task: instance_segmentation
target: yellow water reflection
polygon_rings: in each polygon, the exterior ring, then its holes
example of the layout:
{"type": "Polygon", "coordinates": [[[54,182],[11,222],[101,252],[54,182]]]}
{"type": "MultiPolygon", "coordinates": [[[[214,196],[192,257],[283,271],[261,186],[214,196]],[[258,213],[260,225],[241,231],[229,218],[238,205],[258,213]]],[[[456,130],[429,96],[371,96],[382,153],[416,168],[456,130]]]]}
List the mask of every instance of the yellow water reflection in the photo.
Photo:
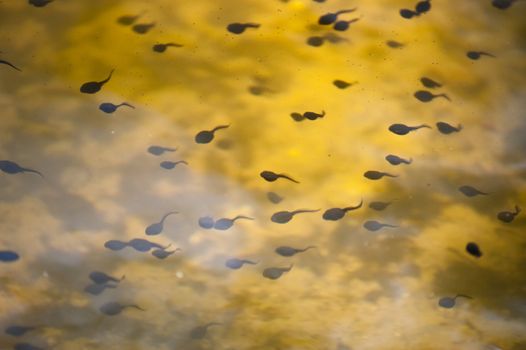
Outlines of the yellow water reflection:
{"type": "Polygon", "coordinates": [[[491,1],[433,1],[431,12],[407,21],[397,11],[415,6],[413,0],[344,1],[186,1],[55,1],[40,9],[21,1],[0,1],[0,58],[15,63],[23,72],[0,65],[0,157],[44,173],[44,180],[34,174],[0,175],[0,249],[19,252],[20,261],[0,264],[0,325],[41,326],[19,338],[0,333],[1,349],[25,342],[47,349],[270,349],[283,350],[338,349],[417,349],[518,350],[526,348],[525,215],[506,225],[495,218],[498,212],[526,204],[525,124],[522,113],[525,106],[525,4],[519,1],[505,12],[491,7],[491,1]],[[344,40],[315,47],[306,44],[307,37],[335,32],[316,23],[321,14],[357,6],[357,11],[341,17],[361,19],[339,35],[344,40]],[[139,237],[182,250],[163,260],[126,248],[116,252],[103,247],[108,240],[126,241],[139,237]],[[424,104],[413,97],[423,75],[441,82],[452,102],[440,98],[424,104]],[[84,292],[91,271],[103,271],[126,279],[95,297],[84,292]],[[228,231],[202,229],[197,223],[200,217],[229,218],[244,214],[256,220],[240,220],[228,231]],[[140,35],[117,23],[118,16],[142,14],[136,23],[156,23],[148,33],[140,35]],[[354,206],[363,199],[365,205],[336,222],[321,220],[326,208],[354,206]],[[275,211],[320,208],[321,212],[300,214],[283,226],[269,220],[275,211]],[[99,307],[109,301],[140,305],[145,311],[130,308],[113,317],[102,314],[99,307]],[[114,68],[113,78],[94,96],[79,93],[84,82],[104,80],[114,68]],[[387,130],[392,123],[433,126],[401,137],[387,130]],[[233,36],[225,28],[230,22],[260,22],[261,27],[233,36]],[[265,169],[286,173],[299,181],[265,182],[258,174],[265,169]],[[174,209],[179,213],[167,218],[161,235],[148,237],[143,230],[174,209]],[[195,144],[194,135],[219,125],[231,125],[217,132],[211,144],[195,144]],[[311,245],[318,247],[292,257],[281,257],[273,251],[278,246],[305,247],[311,245]],[[105,115],[97,108],[102,102],[125,102],[136,107],[105,115]],[[459,294],[470,295],[450,310],[438,307],[438,299],[459,294]],[[443,136],[434,125],[439,121],[463,125],[461,132],[443,136]],[[457,190],[460,185],[471,185],[491,194],[468,199],[457,190]],[[259,262],[236,270],[225,268],[225,260],[236,257],[259,262]],[[267,267],[289,267],[293,268],[275,281],[261,275],[267,267]],[[399,176],[374,182],[363,177],[366,170],[385,171],[399,176]],[[289,114],[326,111],[325,118],[295,122],[289,114]],[[202,340],[190,339],[192,328],[217,321],[202,340]],[[362,225],[369,219],[398,226],[370,233],[362,225]],[[389,153],[414,160],[411,165],[392,166],[383,158],[389,153]],[[157,157],[146,151],[152,144],[178,149],[157,157]],[[467,242],[476,242],[484,254],[479,260],[465,252],[467,242]],[[472,49],[496,54],[472,62],[465,55],[472,49]],[[183,44],[158,54],[152,50],[153,44],[170,42],[183,44]],[[382,212],[367,207],[373,200],[392,203],[382,212]],[[335,78],[356,83],[343,91],[332,84],[335,78]],[[171,170],[162,169],[159,162],[186,160],[171,170]],[[285,198],[277,205],[266,199],[269,190],[285,198]],[[396,49],[385,45],[389,39],[405,45],[396,49]],[[260,96],[249,92],[253,86],[263,88],[260,96]]]}

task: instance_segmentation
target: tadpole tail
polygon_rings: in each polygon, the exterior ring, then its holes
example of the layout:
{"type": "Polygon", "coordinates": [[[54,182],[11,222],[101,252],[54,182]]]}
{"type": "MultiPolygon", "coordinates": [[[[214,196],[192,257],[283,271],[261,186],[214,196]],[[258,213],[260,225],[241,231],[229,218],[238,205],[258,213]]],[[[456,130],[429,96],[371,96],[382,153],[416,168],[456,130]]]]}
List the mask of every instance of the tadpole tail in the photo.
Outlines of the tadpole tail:
{"type": "Polygon", "coordinates": [[[21,168],[22,172],[28,172],[37,174],[42,178],[44,178],[43,174],[40,172],[39,171],[27,168],[21,168]]]}
{"type": "Polygon", "coordinates": [[[362,207],[363,203],[363,199],[361,199],[360,203],[356,206],[351,206],[343,208],[344,211],[346,212],[352,210],[358,209],[362,207]]]}
{"type": "Polygon", "coordinates": [[[394,175],[389,173],[383,173],[384,176],[391,177],[395,178],[399,176],[398,175],[394,175]]]}
{"type": "Polygon", "coordinates": [[[482,55],[490,57],[496,58],[496,56],[490,53],[481,51],[482,52],[478,52],[480,56],[481,55],[482,55]]]}
{"type": "Polygon", "coordinates": [[[453,298],[455,299],[459,297],[463,297],[469,299],[473,299],[473,297],[466,295],[462,294],[458,294],[453,298]]]}
{"type": "Polygon", "coordinates": [[[247,28],[259,28],[260,26],[260,24],[256,23],[246,23],[244,26],[247,28]]]}
{"type": "Polygon", "coordinates": [[[430,126],[426,124],[424,124],[417,126],[411,128],[414,130],[416,130],[422,128],[427,128],[432,129],[431,126],[430,126]]]}
{"type": "Polygon", "coordinates": [[[178,161],[175,162],[176,166],[178,164],[183,164],[188,165],[188,163],[186,161],[182,160],[178,161]]]}
{"type": "Polygon", "coordinates": [[[17,67],[9,62],[4,60],[0,60],[0,64],[4,64],[9,66],[16,70],[21,72],[22,70],[17,67]]]}
{"type": "Polygon", "coordinates": [[[287,268],[283,268],[283,271],[287,272],[291,271],[292,267],[293,269],[294,264],[292,264],[287,268]]]}
{"type": "Polygon", "coordinates": [[[520,213],[521,212],[521,208],[520,207],[516,205],[515,208],[515,212],[514,214],[516,215],[520,213]]]}
{"type": "Polygon", "coordinates": [[[112,77],[113,73],[114,73],[115,69],[112,69],[109,75],[105,80],[98,82],[100,84],[104,84],[108,82],[112,77]]]}
{"type": "Polygon", "coordinates": [[[222,129],[228,128],[231,125],[220,125],[216,127],[211,130],[210,132],[214,133],[216,131],[222,129]]]}
{"type": "Polygon", "coordinates": [[[137,309],[141,311],[146,311],[146,310],[135,304],[131,304],[129,305],[125,305],[125,307],[132,307],[137,309]]]}
{"type": "Polygon", "coordinates": [[[287,175],[283,174],[277,174],[278,177],[284,178],[295,183],[298,183],[299,185],[300,182],[292,178],[287,175]]]}
{"type": "Polygon", "coordinates": [[[259,263],[260,262],[257,262],[249,260],[241,260],[243,263],[255,265],[259,263]]]}
{"type": "Polygon", "coordinates": [[[254,220],[254,218],[246,216],[240,215],[236,216],[235,218],[231,219],[233,223],[234,222],[237,220],[242,219],[250,220],[254,220]]]}
{"type": "Polygon", "coordinates": [[[170,47],[183,47],[183,45],[182,44],[174,43],[169,43],[165,44],[165,46],[170,47]]]}
{"type": "Polygon", "coordinates": [[[345,13],[349,13],[353,12],[357,10],[357,8],[351,8],[353,9],[348,9],[340,10],[334,13],[337,15],[339,15],[345,13]]]}
{"type": "Polygon", "coordinates": [[[382,224],[382,226],[392,228],[398,228],[398,226],[389,224],[382,224]]]}
{"type": "Polygon", "coordinates": [[[309,213],[316,212],[320,211],[320,209],[314,210],[303,209],[299,209],[299,210],[292,211],[291,214],[293,215],[301,213],[309,213]]]}
{"type": "Polygon", "coordinates": [[[304,252],[310,249],[317,248],[317,246],[307,246],[307,247],[303,249],[299,249],[296,251],[300,252],[304,252]]]}
{"type": "Polygon", "coordinates": [[[124,102],[120,104],[116,107],[126,106],[129,107],[133,109],[134,109],[136,108],[132,105],[126,102],[124,102]]]}
{"type": "Polygon", "coordinates": [[[446,94],[444,93],[436,95],[433,96],[438,97],[442,97],[448,100],[449,101],[451,101],[450,97],[446,94]]]}
{"type": "Polygon", "coordinates": [[[173,214],[178,214],[178,212],[176,211],[171,211],[173,212],[169,212],[164,215],[161,219],[160,223],[164,223],[165,219],[169,216],[173,214]]]}

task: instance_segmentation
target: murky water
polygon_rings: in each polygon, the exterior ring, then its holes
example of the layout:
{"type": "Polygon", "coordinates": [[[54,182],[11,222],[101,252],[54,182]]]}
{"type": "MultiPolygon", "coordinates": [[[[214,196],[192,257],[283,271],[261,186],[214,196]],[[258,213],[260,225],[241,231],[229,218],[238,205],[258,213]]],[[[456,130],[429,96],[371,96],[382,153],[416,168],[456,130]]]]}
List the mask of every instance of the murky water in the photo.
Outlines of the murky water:
{"type": "Polygon", "coordinates": [[[0,64],[0,158],[41,173],[24,172],[11,163],[2,163],[0,194],[0,272],[0,348],[28,350],[27,344],[45,349],[338,349],[485,349],[526,350],[526,220],[524,214],[496,216],[526,205],[526,88],[526,2],[516,1],[507,11],[494,8],[489,1],[432,1],[431,11],[406,20],[399,15],[400,8],[413,9],[417,1],[400,0],[350,1],[167,1],[54,1],[40,8],[23,1],[0,1],[0,57],[22,71],[0,64]],[[338,20],[358,19],[344,32],[317,23],[322,14],[357,7],[355,11],[339,15],[338,20]],[[80,93],[81,84],[106,80],[113,68],[113,75],[96,94],[80,93]],[[388,130],[396,122],[411,126],[430,125],[401,136],[388,130]],[[196,134],[222,125],[209,143],[196,143],[196,134]],[[260,24],[237,35],[227,31],[228,23],[260,24]],[[445,95],[422,103],[413,94],[419,90],[445,95]],[[290,176],[270,182],[260,176],[262,170],[290,176]],[[125,103],[111,114],[98,108],[103,103],[125,103]],[[468,197],[458,188],[468,185],[485,194],[468,197]],[[411,164],[392,165],[384,158],[391,153],[411,164]],[[370,170],[394,175],[372,180],[363,175],[370,170]],[[441,121],[461,130],[442,133],[436,123],[441,121]],[[274,213],[299,209],[318,210],[291,216],[274,213]],[[443,86],[428,89],[419,80],[427,77],[443,86]],[[466,56],[469,51],[491,53],[474,61],[466,56]],[[322,37],[322,46],[308,45],[308,37],[322,37]],[[306,111],[326,115],[298,121],[306,111]],[[125,26],[116,19],[139,14],[125,26]],[[179,44],[156,52],[154,44],[179,44]],[[315,247],[300,253],[285,247],[300,248],[315,247]],[[360,207],[344,212],[326,209],[360,207]],[[110,282],[96,270],[114,277],[110,282]],[[250,218],[228,221],[240,215],[250,218]]]}

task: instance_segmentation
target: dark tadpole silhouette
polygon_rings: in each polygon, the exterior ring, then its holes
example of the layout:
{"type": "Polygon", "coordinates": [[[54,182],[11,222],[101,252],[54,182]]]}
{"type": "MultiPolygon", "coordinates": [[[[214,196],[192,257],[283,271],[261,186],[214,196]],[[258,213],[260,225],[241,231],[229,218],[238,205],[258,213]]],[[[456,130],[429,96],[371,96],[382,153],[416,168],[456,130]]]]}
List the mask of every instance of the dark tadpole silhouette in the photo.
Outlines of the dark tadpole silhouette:
{"type": "Polygon", "coordinates": [[[337,79],[333,81],[333,85],[340,89],[345,89],[355,84],[356,84],[356,82],[352,83],[348,82],[338,79],[337,79]]]}
{"type": "Polygon", "coordinates": [[[170,148],[154,145],[149,147],[148,148],[147,150],[150,154],[158,156],[163,154],[166,152],[174,152],[178,149],[176,148],[170,148]]]}
{"type": "Polygon", "coordinates": [[[235,22],[237,23],[232,23],[227,26],[227,31],[231,33],[236,34],[238,35],[243,33],[248,28],[252,28],[256,29],[260,27],[260,24],[254,23],[239,23],[235,22]]]}
{"type": "Polygon", "coordinates": [[[44,7],[50,3],[54,1],[55,0],[28,0],[28,3],[33,6],[38,7],[44,7]]]}
{"type": "Polygon", "coordinates": [[[294,112],[290,114],[291,117],[294,121],[299,122],[303,121],[305,119],[303,115],[299,113],[295,112],[294,112]]]}
{"type": "Polygon", "coordinates": [[[158,53],[162,53],[166,51],[168,47],[183,47],[183,45],[176,43],[171,42],[169,43],[165,43],[155,44],[152,48],[153,51],[158,53]]]}
{"type": "Polygon", "coordinates": [[[288,268],[274,267],[270,267],[263,270],[262,274],[265,278],[273,280],[279,279],[283,274],[284,273],[288,272],[292,269],[293,265],[292,263],[288,268]]]}
{"type": "Polygon", "coordinates": [[[405,159],[395,155],[391,154],[390,154],[385,157],[386,161],[393,165],[408,164],[408,165],[412,163],[412,159],[405,159]]]}
{"type": "Polygon", "coordinates": [[[355,8],[351,9],[348,9],[340,10],[336,12],[332,13],[327,13],[319,17],[318,22],[318,24],[323,25],[328,25],[332,24],[337,21],[339,15],[341,14],[354,12],[357,9],[355,8]]]}
{"type": "Polygon", "coordinates": [[[140,252],[147,252],[155,248],[162,249],[166,249],[171,245],[165,246],[163,246],[159,244],[143,239],[133,239],[128,242],[128,245],[132,247],[134,249],[140,252]]]}
{"type": "Polygon", "coordinates": [[[455,127],[445,122],[437,122],[436,125],[439,132],[446,135],[456,132],[460,132],[462,129],[462,125],[460,124],[459,123],[457,127],[455,127]]]}
{"type": "Polygon", "coordinates": [[[265,180],[269,182],[273,182],[280,178],[282,178],[286,179],[295,183],[299,183],[298,181],[288,176],[289,175],[274,173],[275,172],[265,170],[260,173],[260,176],[265,180]]]}
{"type": "Polygon", "coordinates": [[[254,220],[255,219],[250,217],[239,215],[234,218],[230,219],[231,218],[222,218],[217,220],[214,224],[214,229],[219,230],[226,230],[230,228],[234,225],[234,222],[240,219],[250,220],[254,220]]]}
{"type": "Polygon", "coordinates": [[[396,123],[391,125],[388,129],[390,131],[395,134],[400,135],[405,135],[413,131],[423,128],[431,128],[431,127],[425,124],[424,124],[417,126],[408,126],[404,124],[396,123]]]}
{"type": "Polygon", "coordinates": [[[103,103],[99,105],[99,110],[103,111],[105,113],[109,114],[113,113],[119,108],[123,106],[129,107],[130,108],[135,109],[135,107],[129,103],[123,102],[123,103],[116,105],[112,103],[103,103]]]}
{"type": "Polygon", "coordinates": [[[381,211],[385,209],[390,205],[391,205],[391,202],[384,202],[378,201],[374,201],[369,204],[369,208],[373,209],[374,210],[381,211]]]}
{"type": "Polygon", "coordinates": [[[233,258],[226,260],[225,265],[228,268],[236,270],[241,268],[245,264],[255,265],[259,262],[256,262],[249,260],[233,258]]]}
{"type": "Polygon", "coordinates": [[[519,0],[492,0],[492,6],[499,9],[503,10],[507,9],[513,5],[513,3],[519,0]]]}
{"type": "Polygon", "coordinates": [[[366,221],[363,225],[363,227],[369,231],[375,232],[385,227],[391,228],[395,228],[399,227],[394,225],[381,223],[380,222],[373,220],[368,220],[370,221],[366,221]]]}
{"type": "Polygon", "coordinates": [[[482,51],[468,51],[466,54],[467,57],[472,60],[477,60],[481,58],[482,56],[486,56],[496,58],[494,57],[497,57],[490,53],[482,51]]]}
{"type": "Polygon", "coordinates": [[[97,284],[104,284],[110,282],[120,283],[121,281],[125,279],[124,275],[119,278],[114,277],[100,271],[94,271],[89,274],[89,276],[90,280],[97,284]]]}
{"type": "Polygon", "coordinates": [[[349,28],[350,24],[354,23],[360,20],[360,18],[353,18],[355,19],[347,20],[341,20],[334,23],[333,28],[334,30],[341,31],[345,31],[349,28]]]}
{"type": "Polygon", "coordinates": [[[189,335],[191,339],[200,340],[198,339],[203,339],[206,335],[209,327],[221,325],[221,323],[212,322],[205,325],[196,327],[191,330],[189,335]]]}
{"type": "Polygon", "coordinates": [[[317,36],[312,36],[308,38],[307,39],[306,43],[310,46],[317,47],[319,47],[323,45],[325,40],[323,37],[317,36]]]}
{"type": "Polygon", "coordinates": [[[94,283],[89,285],[84,288],[84,291],[89,294],[94,295],[96,296],[101,294],[107,289],[113,289],[117,288],[117,285],[113,284],[106,283],[104,284],[98,284],[94,283]]]}
{"type": "Polygon", "coordinates": [[[458,189],[461,193],[468,197],[474,197],[480,195],[487,195],[490,193],[483,192],[471,186],[467,185],[462,185],[464,186],[460,186],[458,189]]]}
{"type": "Polygon", "coordinates": [[[101,89],[106,83],[110,81],[114,72],[114,69],[112,69],[107,78],[101,81],[97,82],[98,81],[93,81],[82,84],[80,88],[80,92],[83,93],[90,94],[94,94],[101,90],[101,89]]]}
{"type": "Polygon", "coordinates": [[[216,127],[211,130],[204,130],[199,132],[195,137],[195,142],[199,144],[206,144],[211,142],[214,138],[214,134],[217,130],[229,128],[229,125],[221,125],[216,127]]]}
{"type": "Polygon", "coordinates": [[[160,163],[160,167],[166,169],[166,170],[170,170],[174,168],[179,164],[189,165],[188,164],[186,161],[182,160],[174,162],[172,161],[164,161],[160,163]]]}
{"type": "Polygon", "coordinates": [[[22,336],[31,331],[35,330],[38,327],[32,326],[25,326],[13,325],[5,328],[4,332],[9,335],[16,337],[18,337],[22,336]]]}
{"type": "Polygon", "coordinates": [[[439,83],[431,79],[426,77],[422,77],[421,79],[420,77],[420,81],[424,87],[430,88],[433,89],[442,87],[442,84],[439,83]]]}
{"type": "Polygon", "coordinates": [[[133,304],[122,304],[118,302],[108,302],[104,304],[98,309],[104,314],[110,316],[114,316],[119,314],[126,308],[134,308],[138,310],[145,311],[144,309],[137,305],[133,304]]]}
{"type": "Polygon", "coordinates": [[[116,251],[121,250],[128,246],[128,243],[126,242],[121,241],[117,240],[110,240],[106,242],[105,241],[104,247],[111,250],[116,251]]]}
{"type": "Polygon", "coordinates": [[[13,251],[5,250],[0,250],[0,262],[13,262],[19,259],[20,258],[19,254],[13,251]]]}
{"type": "Polygon", "coordinates": [[[404,47],[405,45],[402,43],[392,40],[388,40],[387,42],[386,40],[386,45],[390,47],[390,48],[399,49],[404,47]]]}
{"type": "Polygon", "coordinates": [[[141,13],[142,14],[134,15],[126,15],[122,16],[117,19],[117,23],[121,24],[122,25],[131,25],[137,21],[143,14],[141,13]]]}
{"type": "Polygon", "coordinates": [[[419,15],[422,14],[427,13],[431,8],[431,0],[423,0],[425,1],[420,1],[416,4],[415,9],[415,10],[419,15]]]}
{"type": "Polygon", "coordinates": [[[277,204],[280,203],[283,199],[284,198],[274,192],[267,192],[267,197],[271,203],[277,204]]]}
{"type": "Polygon", "coordinates": [[[445,93],[439,94],[433,94],[430,92],[426,90],[420,90],[416,92],[415,91],[414,96],[415,98],[422,102],[429,102],[438,97],[442,97],[448,100],[448,101],[452,101],[451,100],[445,93]]]}
{"type": "Polygon", "coordinates": [[[325,115],[325,111],[321,111],[323,112],[320,114],[313,112],[307,111],[309,112],[304,112],[303,115],[304,118],[310,120],[315,120],[319,118],[323,118],[325,115]]]}
{"type": "Polygon", "coordinates": [[[206,229],[210,229],[214,227],[215,222],[213,218],[209,216],[204,216],[206,217],[201,217],[198,219],[198,223],[200,227],[206,229]]]}
{"type": "Polygon", "coordinates": [[[449,309],[453,308],[456,304],[456,299],[460,297],[471,299],[473,298],[467,295],[465,295],[459,294],[454,297],[444,297],[439,299],[438,304],[440,307],[449,309]]]}
{"type": "Polygon", "coordinates": [[[366,178],[372,180],[379,180],[383,178],[384,177],[398,177],[398,175],[394,175],[389,173],[371,170],[369,171],[367,171],[362,175],[366,178]]]}
{"type": "Polygon", "coordinates": [[[155,23],[153,22],[151,23],[137,24],[132,27],[132,30],[138,34],[145,34],[152,29],[155,25],[155,23]]]}
{"type": "Polygon", "coordinates": [[[363,204],[363,200],[361,200],[361,201],[358,205],[341,208],[332,208],[327,210],[323,213],[322,218],[325,220],[331,221],[335,221],[340,219],[343,218],[348,211],[355,210],[361,208],[363,204]]]}
{"type": "Polygon", "coordinates": [[[415,11],[407,9],[401,9],[399,12],[400,16],[406,19],[410,19],[414,17],[419,16],[419,13],[415,11]]]}
{"type": "Polygon", "coordinates": [[[476,243],[472,242],[468,242],[465,248],[468,253],[473,256],[477,258],[480,258],[483,254],[479,247],[476,243]]]}
{"type": "Polygon", "coordinates": [[[16,343],[13,347],[14,350],[44,350],[44,348],[33,345],[29,343],[16,343]]]}
{"type": "Polygon", "coordinates": [[[44,176],[39,171],[27,168],[25,168],[12,161],[6,160],[0,160],[0,170],[4,172],[5,173],[13,175],[14,174],[25,173],[27,173],[25,172],[38,174],[40,177],[44,178],[44,176]]]}
{"type": "Polygon", "coordinates": [[[497,214],[497,218],[501,221],[507,223],[511,223],[515,218],[521,211],[520,207],[516,205],[515,208],[515,212],[507,211],[502,211],[497,214]]]}
{"type": "Polygon", "coordinates": [[[275,252],[279,255],[286,257],[291,257],[299,253],[301,253],[313,248],[317,248],[314,246],[309,246],[303,249],[294,248],[289,246],[280,246],[275,249],[275,252]]]}
{"type": "Polygon", "coordinates": [[[164,260],[165,259],[171,255],[177,252],[182,250],[180,248],[176,248],[176,249],[172,251],[168,251],[165,249],[157,249],[153,250],[151,254],[155,257],[160,260],[164,260]]]}
{"type": "Polygon", "coordinates": [[[163,216],[160,221],[152,224],[148,226],[145,230],[145,234],[150,236],[153,235],[157,235],[161,233],[164,227],[164,222],[167,217],[174,214],[178,214],[178,212],[176,211],[173,211],[169,212],[164,215],[163,216]]]}
{"type": "Polygon", "coordinates": [[[9,66],[14,69],[18,71],[21,71],[21,69],[20,69],[13,64],[5,60],[0,59],[0,64],[3,64],[9,66]]]}
{"type": "Polygon", "coordinates": [[[303,213],[310,213],[317,212],[321,209],[314,210],[302,209],[298,210],[296,210],[291,212],[287,211],[282,211],[274,213],[271,217],[271,221],[275,223],[284,224],[289,222],[296,214],[303,213]]]}

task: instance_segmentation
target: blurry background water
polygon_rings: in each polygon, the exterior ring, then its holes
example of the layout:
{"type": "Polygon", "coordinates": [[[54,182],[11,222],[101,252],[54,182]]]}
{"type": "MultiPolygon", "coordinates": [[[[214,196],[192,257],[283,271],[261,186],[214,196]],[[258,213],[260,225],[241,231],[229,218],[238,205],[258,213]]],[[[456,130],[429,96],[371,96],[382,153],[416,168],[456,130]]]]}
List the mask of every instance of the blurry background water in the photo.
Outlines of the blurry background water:
{"type": "Polygon", "coordinates": [[[401,8],[414,8],[415,0],[343,1],[272,0],[120,1],[54,1],[43,7],[30,6],[25,0],[0,1],[0,58],[16,65],[22,72],[0,64],[0,158],[40,171],[44,175],[0,173],[0,249],[18,252],[19,261],[0,264],[0,328],[16,325],[39,326],[22,337],[0,334],[1,350],[26,342],[45,349],[396,349],[526,349],[526,218],[521,214],[509,225],[497,220],[496,213],[526,204],[526,88],[526,4],[518,0],[506,11],[496,9],[489,1],[433,1],[430,12],[407,21],[398,14],[401,8]],[[334,41],[315,47],[306,44],[307,38],[337,32],[316,22],[321,14],[356,7],[356,12],[341,17],[360,19],[334,41]],[[181,250],[163,260],[127,248],[116,252],[103,247],[111,239],[125,241],[140,237],[181,250]],[[442,83],[451,102],[441,98],[425,104],[412,97],[424,75],[442,83]],[[96,297],[83,291],[93,270],[127,278],[96,297]],[[256,220],[240,220],[228,231],[202,229],[197,223],[199,216],[230,217],[248,215],[256,220]],[[323,209],[318,213],[300,214],[284,226],[269,221],[274,211],[302,209],[323,209]],[[364,205],[337,222],[321,220],[324,209],[356,205],[363,199],[364,205]],[[136,23],[156,23],[142,36],[116,20],[123,15],[140,15],[136,23]],[[146,311],[129,308],[111,318],[98,309],[109,301],[138,305],[146,311]],[[113,68],[115,74],[97,95],[80,94],[81,83],[104,80],[113,68]],[[392,123],[433,126],[401,137],[387,131],[392,123]],[[148,238],[144,229],[172,210],[180,213],[167,217],[162,234],[148,238]],[[299,181],[265,182],[258,174],[265,169],[285,173],[299,181]],[[318,247],[292,257],[280,257],[273,249],[283,245],[301,248],[311,245],[318,247]],[[195,134],[225,124],[210,144],[195,144],[195,134]],[[231,22],[250,22],[262,25],[236,36],[225,29],[231,22]],[[127,102],[134,106],[107,115],[97,108],[102,102],[127,102]],[[266,267],[290,267],[294,268],[275,281],[262,277],[266,267]],[[295,122],[289,114],[325,110],[325,118],[295,122]],[[458,134],[442,135],[434,125],[439,120],[464,127],[458,134]],[[454,309],[440,308],[438,299],[464,293],[474,299],[458,299],[454,309]],[[220,323],[198,341],[189,336],[192,329],[210,322],[220,323]],[[258,261],[239,270],[227,269],[225,260],[235,257],[258,261]],[[362,175],[367,170],[385,171],[399,176],[371,182],[362,175]],[[460,185],[471,185],[491,195],[468,198],[457,190],[460,185]],[[411,165],[392,166],[383,158],[390,153],[413,159],[411,165]],[[399,226],[371,232],[362,226],[369,219],[399,226]],[[156,157],[146,151],[151,144],[178,149],[156,157]],[[477,242],[484,255],[478,259],[464,251],[467,242],[477,242]],[[470,49],[495,54],[473,61],[465,56],[470,49]],[[393,202],[385,211],[375,211],[367,206],[373,201],[393,202]],[[157,54],[152,45],[169,42],[182,44],[157,54]],[[161,161],[188,161],[169,171],[159,166],[161,161]],[[334,87],[334,79],[357,83],[344,90],[334,87]],[[268,190],[285,198],[277,205],[267,199],[268,190]],[[385,44],[390,39],[404,45],[395,49],[385,44]]]}

